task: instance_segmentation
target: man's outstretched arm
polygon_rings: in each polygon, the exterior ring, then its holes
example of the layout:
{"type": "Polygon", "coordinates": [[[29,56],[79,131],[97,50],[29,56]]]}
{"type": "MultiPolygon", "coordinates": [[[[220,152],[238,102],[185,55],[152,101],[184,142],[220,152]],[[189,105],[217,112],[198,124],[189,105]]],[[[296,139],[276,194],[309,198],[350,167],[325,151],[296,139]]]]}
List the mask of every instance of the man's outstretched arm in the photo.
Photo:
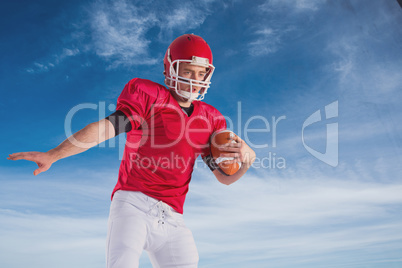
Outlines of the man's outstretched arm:
{"type": "Polygon", "coordinates": [[[63,158],[83,152],[96,145],[115,136],[115,130],[113,124],[107,119],[103,119],[101,120],[90,124],[85,127],[68,138],[55,148],[50,150],[47,152],[23,152],[10,154],[7,159],[12,160],[27,160],[35,162],[39,167],[34,172],[35,176],[49,169],[53,163],[63,158]]]}

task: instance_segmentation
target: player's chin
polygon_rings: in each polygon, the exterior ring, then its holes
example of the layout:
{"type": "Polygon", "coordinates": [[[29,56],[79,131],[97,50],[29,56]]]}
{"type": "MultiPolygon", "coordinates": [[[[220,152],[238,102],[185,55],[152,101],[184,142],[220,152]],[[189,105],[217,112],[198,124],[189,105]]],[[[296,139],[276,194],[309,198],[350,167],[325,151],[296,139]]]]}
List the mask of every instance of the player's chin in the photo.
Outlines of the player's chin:
{"type": "Polygon", "coordinates": [[[177,100],[183,103],[191,103],[192,101],[184,97],[178,96],[179,99],[177,100]]]}
{"type": "Polygon", "coordinates": [[[178,96],[178,99],[179,97],[180,101],[185,102],[191,101],[187,98],[182,96],[178,96]]]}

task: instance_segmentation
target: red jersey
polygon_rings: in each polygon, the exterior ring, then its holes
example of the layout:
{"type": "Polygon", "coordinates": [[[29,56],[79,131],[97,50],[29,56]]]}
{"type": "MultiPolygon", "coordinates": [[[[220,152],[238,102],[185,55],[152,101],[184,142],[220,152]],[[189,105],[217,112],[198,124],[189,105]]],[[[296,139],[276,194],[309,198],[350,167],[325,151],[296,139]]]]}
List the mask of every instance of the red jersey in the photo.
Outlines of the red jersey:
{"type": "Polygon", "coordinates": [[[189,116],[183,111],[176,100],[164,86],[145,79],[135,78],[126,85],[117,101],[117,109],[123,112],[129,119],[132,125],[132,130],[128,132],[123,159],[120,166],[118,181],[113,193],[118,190],[138,191],[168,204],[178,212],[183,214],[183,207],[195,161],[200,154],[203,158],[210,154],[210,137],[212,133],[219,130],[226,129],[226,121],[220,112],[212,106],[200,101],[193,101],[194,107],[193,113],[189,116]]]}

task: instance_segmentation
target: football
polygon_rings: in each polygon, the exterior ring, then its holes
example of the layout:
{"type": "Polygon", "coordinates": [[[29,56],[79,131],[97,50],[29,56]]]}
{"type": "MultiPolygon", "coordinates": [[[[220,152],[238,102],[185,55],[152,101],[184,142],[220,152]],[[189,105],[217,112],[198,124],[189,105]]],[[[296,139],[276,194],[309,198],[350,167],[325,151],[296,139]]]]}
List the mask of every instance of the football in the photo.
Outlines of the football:
{"type": "Polygon", "coordinates": [[[233,163],[228,163],[228,160],[232,160],[235,158],[229,157],[221,157],[221,153],[225,153],[226,152],[221,150],[217,147],[229,143],[237,143],[233,139],[236,135],[235,133],[229,130],[223,130],[213,134],[211,140],[211,152],[213,157],[221,172],[227,175],[232,175],[236,173],[241,167],[241,162],[233,163]]]}

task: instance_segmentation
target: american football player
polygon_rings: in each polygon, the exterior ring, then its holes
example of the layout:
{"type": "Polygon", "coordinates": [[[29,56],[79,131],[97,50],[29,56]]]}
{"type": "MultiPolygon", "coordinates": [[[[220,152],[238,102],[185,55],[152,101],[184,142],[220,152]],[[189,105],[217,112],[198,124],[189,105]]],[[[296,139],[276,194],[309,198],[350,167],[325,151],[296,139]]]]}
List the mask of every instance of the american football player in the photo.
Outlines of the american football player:
{"type": "Polygon", "coordinates": [[[167,49],[164,59],[164,71],[166,87],[149,80],[135,78],[128,82],[118,98],[116,111],[106,118],[88,125],[48,152],[25,152],[8,155],[10,160],[29,160],[37,163],[38,167],[33,174],[37,175],[49,169],[53,163],[63,158],[80,153],[104,141],[125,132],[127,136],[124,154],[119,171],[117,183],[113,191],[108,226],[107,251],[107,268],[137,268],[143,250],[148,251],[153,267],[197,267],[199,257],[191,231],[185,225],[183,219],[183,206],[196,159],[200,154],[220,182],[228,185],[236,181],[248,170],[255,158],[255,152],[237,135],[234,142],[224,146],[222,157],[228,157],[233,162],[241,162],[241,169],[233,175],[227,176],[219,172],[210,153],[209,141],[213,133],[226,128],[226,121],[218,110],[202,101],[210,86],[214,70],[212,52],[205,40],[195,34],[186,34],[174,40],[167,49]]]}

